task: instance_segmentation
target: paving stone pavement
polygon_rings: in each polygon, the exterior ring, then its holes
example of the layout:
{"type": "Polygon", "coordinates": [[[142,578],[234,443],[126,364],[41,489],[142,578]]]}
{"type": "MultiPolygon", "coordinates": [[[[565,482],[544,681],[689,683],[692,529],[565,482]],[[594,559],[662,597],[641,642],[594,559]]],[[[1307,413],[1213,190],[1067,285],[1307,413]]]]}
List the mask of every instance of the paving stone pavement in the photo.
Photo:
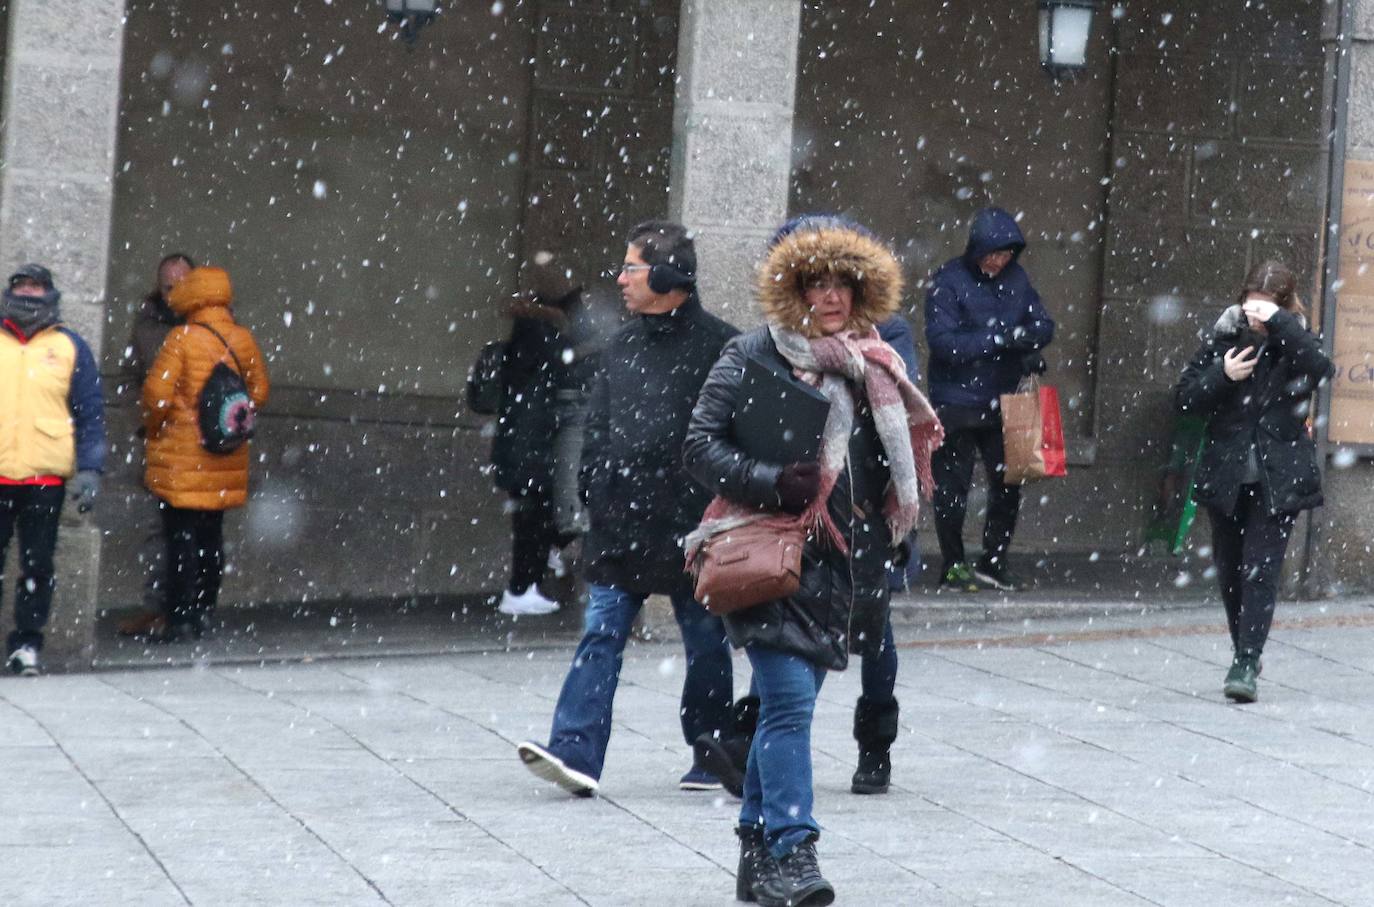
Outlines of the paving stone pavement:
{"type": "MultiPolygon", "coordinates": [[[[723,794],[678,792],[675,781],[691,760],[675,719],[684,661],[672,639],[635,643],[627,654],[601,798],[576,801],[526,773],[513,752],[515,741],[545,736],[571,646],[262,665],[199,663],[193,667],[0,680],[0,904],[712,905],[733,903],[735,801],[723,794]]],[[[1266,656],[1259,704],[1225,705],[1219,691],[1230,647],[1214,610],[900,629],[902,734],[894,749],[894,788],[886,797],[855,797],[847,792],[856,750],[849,731],[859,671],[831,675],[821,694],[814,735],[821,860],[842,904],[1021,905],[1374,905],[1374,606],[1349,603],[1284,607],[1266,656]]],[[[747,661],[736,658],[738,688],[747,686],[747,661]]]]}

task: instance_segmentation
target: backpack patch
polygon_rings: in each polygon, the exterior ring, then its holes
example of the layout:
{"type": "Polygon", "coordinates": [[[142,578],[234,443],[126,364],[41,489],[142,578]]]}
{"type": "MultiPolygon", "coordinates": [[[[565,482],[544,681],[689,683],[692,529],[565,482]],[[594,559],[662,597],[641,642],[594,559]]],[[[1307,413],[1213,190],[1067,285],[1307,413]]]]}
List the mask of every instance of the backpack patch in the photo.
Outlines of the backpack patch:
{"type": "Polygon", "coordinates": [[[213,369],[200,393],[198,404],[201,444],[206,451],[217,454],[232,453],[254,436],[256,421],[256,410],[242,377],[224,362],[219,362],[213,369]]]}

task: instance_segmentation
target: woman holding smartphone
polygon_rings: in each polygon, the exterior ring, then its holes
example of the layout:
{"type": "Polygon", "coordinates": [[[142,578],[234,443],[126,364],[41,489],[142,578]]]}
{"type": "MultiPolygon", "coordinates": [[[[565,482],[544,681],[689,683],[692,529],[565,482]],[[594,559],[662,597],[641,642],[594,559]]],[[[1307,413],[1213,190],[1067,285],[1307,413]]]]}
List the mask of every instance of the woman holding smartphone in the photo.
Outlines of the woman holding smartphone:
{"type": "Polygon", "coordinates": [[[1228,698],[1239,703],[1255,702],[1261,655],[1270,629],[1284,556],[1297,514],[1323,503],[1315,445],[1306,426],[1313,394],[1319,383],[1333,375],[1333,366],[1314,335],[1308,331],[1293,272],[1279,263],[1265,260],[1250,270],[1237,302],[1224,311],[1185,370],[1174,392],[1177,411],[1206,418],[1207,435],[1192,494],[1207,509],[1213,528],[1213,554],[1233,645],[1233,660],[1222,689],[1228,698]]]}

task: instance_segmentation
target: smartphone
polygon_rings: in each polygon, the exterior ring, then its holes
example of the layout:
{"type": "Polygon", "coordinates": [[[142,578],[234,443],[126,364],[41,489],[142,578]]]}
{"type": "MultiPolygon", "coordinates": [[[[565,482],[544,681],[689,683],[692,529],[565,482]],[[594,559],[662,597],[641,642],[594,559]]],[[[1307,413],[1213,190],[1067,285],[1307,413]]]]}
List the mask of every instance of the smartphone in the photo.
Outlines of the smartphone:
{"type": "Polygon", "coordinates": [[[1234,346],[1235,350],[1243,350],[1249,347],[1258,352],[1264,345],[1267,339],[1264,333],[1252,327],[1247,323],[1238,333],[1234,346]]]}

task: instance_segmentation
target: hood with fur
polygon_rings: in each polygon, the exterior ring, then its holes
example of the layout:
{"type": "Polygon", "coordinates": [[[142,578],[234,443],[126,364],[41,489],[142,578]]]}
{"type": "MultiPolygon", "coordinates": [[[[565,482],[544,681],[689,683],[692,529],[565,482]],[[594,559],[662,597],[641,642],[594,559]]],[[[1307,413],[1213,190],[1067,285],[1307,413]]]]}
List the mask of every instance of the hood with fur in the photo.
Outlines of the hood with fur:
{"type": "Polygon", "coordinates": [[[810,318],[802,288],[806,280],[828,274],[838,275],[853,283],[856,289],[851,319],[846,328],[863,331],[882,323],[898,311],[904,282],[901,267],[890,249],[861,226],[840,217],[812,215],[794,219],[779,230],[757,275],[758,301],[769,323],[811,337],[821,336],[810,318]]]}

